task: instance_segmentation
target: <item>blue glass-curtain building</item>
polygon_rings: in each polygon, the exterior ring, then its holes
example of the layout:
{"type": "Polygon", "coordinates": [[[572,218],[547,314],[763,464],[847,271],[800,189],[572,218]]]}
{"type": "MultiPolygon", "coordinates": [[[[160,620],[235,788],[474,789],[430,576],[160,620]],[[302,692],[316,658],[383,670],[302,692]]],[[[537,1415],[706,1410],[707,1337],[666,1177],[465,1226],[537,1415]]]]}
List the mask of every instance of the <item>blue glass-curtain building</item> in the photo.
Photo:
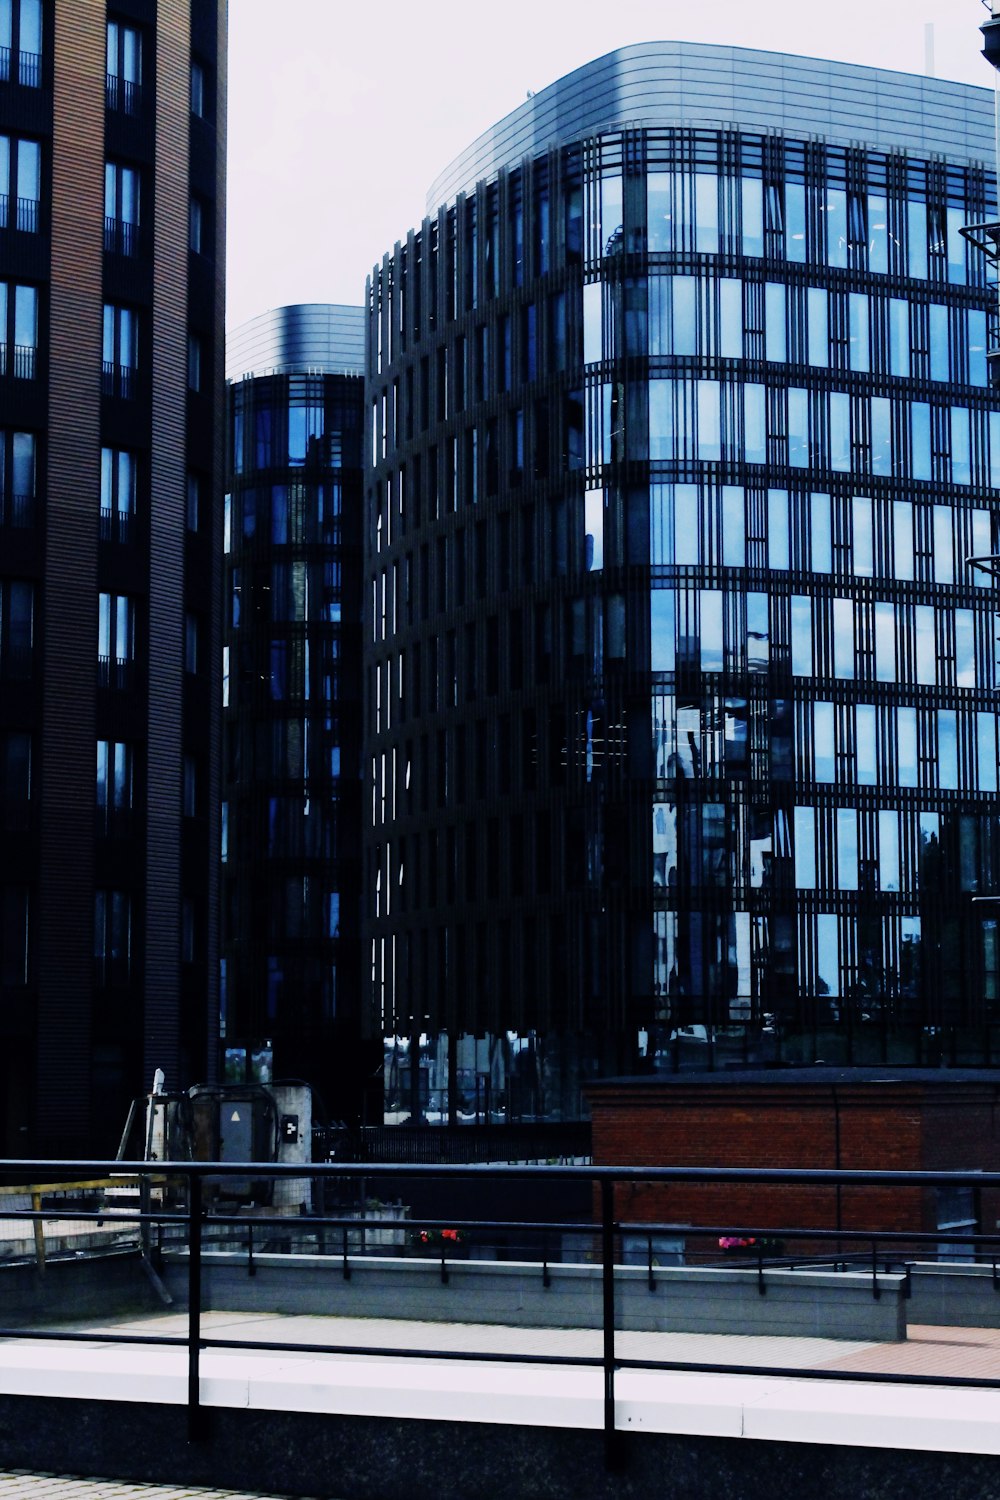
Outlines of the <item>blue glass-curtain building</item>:
{"type": "Polygon", "coordinates": [[[1000,889],[997,807],[998,605],[991,579],[967,561],[997,551],[1000,409],[986,367],[992,305],[984,264],[961,227],[996,217],[989,91],[871,69],[722,47],[654,43],[612,52],[536,94],[469,148],[430,188],[427,219],[375,268],[368,289],[365,587],[364,950],[368,1029],[387,1038],[388,1107],[398,1119],[436,1106],[410,1055],[453,1119],[488,1108],[501,1117],[573,1115],[581,1081],[598,1071],[782,1063],[992,1063],[1000,1058],[997,931],[1000,889]]]}
{"type": "Polygon", "coordinates": [[[349,1121],[359,1119],[368,1074],[359,1042],[360,696],[360,619],[364,315],[362,308],[311,304],[273,309],[231,332],[227,343],[228,411],[223,699],[222,908],[222,1035],[227,1078],[303,1077],[318,1091],[317,1109],[349,1121]]]}

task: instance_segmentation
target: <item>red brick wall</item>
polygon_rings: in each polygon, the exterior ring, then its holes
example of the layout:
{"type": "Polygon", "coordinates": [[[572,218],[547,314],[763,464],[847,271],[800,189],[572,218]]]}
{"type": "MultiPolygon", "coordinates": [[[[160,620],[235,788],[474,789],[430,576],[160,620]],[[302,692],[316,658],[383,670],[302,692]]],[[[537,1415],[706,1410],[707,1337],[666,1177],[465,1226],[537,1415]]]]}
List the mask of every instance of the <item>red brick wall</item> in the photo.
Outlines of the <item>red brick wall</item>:
{"type": "MultiPolygon", "coordinates": [[[[977,1085],[937,1087],[936,1083],[837,1084],[836,1099],[830,1085],[787,1083],[772,1085],[642,1082],[635,1084],[596,1084],[589,1090],[595,1163],[603,1165],[828,1168],[837,1166],[837,1113],[840,1127],[839,1165],[844,1169],[903,1170],[962,1168],[1000,1170],[1000,1106],[994,1118],[992,1091],[977,1085]]],[[[620,1220],[764,1228],[837,1226],[834,1188],[725,1184],[706,1186],[636,1183],[618,1188],[615,1213],[620,1220]]],[[[841,1224],[843,1228],[906,1230],[935,1227],[933,1192],[873,1187],[841,1189],[841,1224]]],[[[1000,1208],[992,1199],[984,1203],[983,1228],[992,1230],[1000,1208]]]]}

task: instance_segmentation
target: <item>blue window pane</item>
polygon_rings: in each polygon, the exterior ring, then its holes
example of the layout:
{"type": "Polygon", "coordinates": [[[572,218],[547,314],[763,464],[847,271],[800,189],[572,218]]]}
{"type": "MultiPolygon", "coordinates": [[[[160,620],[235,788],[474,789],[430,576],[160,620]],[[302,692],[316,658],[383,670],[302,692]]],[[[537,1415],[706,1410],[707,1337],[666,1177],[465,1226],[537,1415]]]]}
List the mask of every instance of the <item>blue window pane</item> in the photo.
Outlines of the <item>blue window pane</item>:
{"type": "Polygon", "coordinates": [[[763,256],[763,185],[761,179],[743,177],[741,181],[742,219],[742,249],[745,256],[763,256]]]}
{"type": "Polygon", "coordinates": [[[788,491],[773,489],[768,491],[768,566],[773,569],[787,570],[790,565],[788,491]]]}
{"type": "Polygon", "coordinates": [[[800,596],[793,596],[791,602],[791,655],[793,676],[813,676],[812,627],[811,599],[800,596]]]}
{"type": "Polygon", "coordinates": [[[817,702],[814,706],[814,775],[817,782],[832,783],[836,778],[836,763],[834,729],[835,710],[832,702],[817,702]]]}
{"type": "Polygon", "coordinates": [[[716,461],[721,460],[721,433],[720,382],[712,380],[698,380],[697,385],[698,456],[701,460],[716,461]]]}
{"type": "Polygon", "coordinates": [[[849,350],[850,366],[852,370],[867,372],[870,368],[869,337],[869,302],[866,294],[852,293],[849,296],[849,350]]]}
{"type": "Polygon", "coordinates": [[[794,843],[795,884],[797,889],[816,889],[815,810],[810,807],[795,807],[793,820],[794,843]]]}
{"type": "Polygon", "coordinates": [[[829,188],[825,190],[826,250],[826,258],[828,265],[846,267],[848,262],[847,225],[847,206],[846,191],[841,188],[829,188]]]}
{"type": "Polygon", "coordinates": [[[986,352],[987,340],[986,313],[978,310],[970,310],[968,314],[968,336],[969,368],[968,377],[971,385],[986,387],[988,382],[986,352]]]}
{"type": "Polygon", "coordinates": [[[724,486],[722,490],[723,552],[723,565],[728,566],[743,567],[746,563],[746,524],[743,488],[736,486],[724,486]]]}
{"type": "Polygon", "coordinates": [[[809,534],[811,554],[810,563],[812,571],[822,573],[832,572],[832,540],[830,495],[821,493],[815,493],[810,496],[810,525],[809,534]]]}
{"type": "Polygon", "coordinates": [[[790,388],[788,392],[788,460],[792,467],[808,467],[809,460],[808,392],[801,388],[790,388]]]}
{"type": "Polygon", "coordinates": [[[965,283],[967,279],[966,262],[966,244],[961,232],[966,216],[962,208],[950,205],[947,210],[947,236],[948,280],[953,283],[965,283]]]}
{"type": "Polygon", "coordinates": [[[911,410],[912,477],[920,479],[928,479],[932,478],[931,465],[930,409],[928,403],[912,402],[911,410]]]}
{"type": "Polygon", "coordinates": [[[899,891],[899,817],[896,810],[879,810],[878,817],[878,843],[879,887],[881,891],[890,892],[899,891]]]}
{"type": "Polygon", "coordinates": [[[949,342],[948,307],[938,304],[932,304],[929,308],[930,370],[931,379],[937,381],[949,381],[949,342]]]}
{"type": "Polygon", "coordinates": [[[876,195],[868,195],[868,224],[869,268],[872,272],[884,273],[888,272],[888,224],[887,201],[884,197],[876,195]]]}
{"type": "Polygon", "coordinates": [[[914,577],[914,553],[913,508],[911,501],[893,501],[893,565],[895,577],[911,581],[914,577]]]}
{"type": "Polygon", "coordinates": [[[765,356],[768,361],[781,362],[786,361],[786,297],[785,288],[782,284],[768,283],[765,289],[765,356]]]}
{"type": "Polygon", "coordinates": [[[873,397],[871,401],[871,467],[874,474],[887,475],[892,473],[892,452],[891,401],[886,397],[873,397]]]}
{"type": "Polygon", "coordinates": [[[911,707],[900,707],[897,711],[897,772],[899,785],[914,787],[918,785],[917,736],[916,709],[911,707]]]}
{"type": "Polygon", "coordinates": [[[838,808],[836,815],[838,888],[842,890],[858,890],[858,846],[857,813],[855,809],[838,808]]]}
{"type": "Polygon", "coordinates": [[[744,458],[747,463],[766,463],[766,388],[762,385],[748,384],[743,386],[744,416],[744,458]]]}
{"type": "Polygon", "coordinates": [[[907,273],[914,278],[926,279],[928,274],[927,205],[923,200],[907,200],[907,273]]]}
{"type": "Polygon", "coordinates": [[[808,358],[811,365],[827,368],[829,362],[828,313],[828,294],[825,288],[808,288],[807,294],[808,342],[808,358]]]}
{"type": "Polygon", "coordinates": [[[651,614],[651,671],[674,671],[675,657],[674,639],[675,597],[673,590],[654,589],[650,592],[651,614]]]}
{"type": "Polygon", "coordinates": [[[854,497],[852,504],[853,536],[853,571],[856,577],[872,577],[874,570],[874,552],[872,502],[868,497],[854,497]]]}
{"type": "Polygon", "coordinates": [[[854,604],[850,599],[834,598],[833,603],[833,643],[834,673],[838,678],[851,679],[855,674],[855,649],[854,604]]]}
{"type": "Polygon", "coordinates": [[[958,484],[970,484],[972,480],[971,468],[970,413],[966,408],[952,408],[950,415],[952,482],[958,484]]]}
{"type": "Polygon", "coordinates": [[[699,492],[695,484],[679,484],[674,487],[675,524],[674,556],[677,563],[683,565],[696,565],[701,561],[700,540],[699,492]]]}
{"type": "Polygon", "coordinates": [[[876,785],[878,780],[876,747],[877,713],[874,705],[858,704],[856,711],[856,751],[857,781],[863,785],[876,785]]]}
{"type": "Polygon", "coordinates": [[[909,304],[905,299],[891,298],[889,302],[889,352],[890,374],[908,377],[910,371],[909,304]]]}
{"type": "Polygon", "coordinates": [[[681,355],[692,355],[697,353],[697,278],[690,276],[674,276],[672,280],[672,352],[681,355]]]}
{"type": "Polygon", "coordinates": [[[648,389],[649,415],[649,451],[651,459],[669,459],[675,456],[675,440],[673,416],[674,382],[669,380],[650,379],[648,389]]]}
{"type": "Polygon", "coordinates": [[[805,215],[805,189],[802,183],[786,182],[785,193],[786,257],[789,261],[804,262],[806,258],[805,215]]]}
{"type": "Polygon", "coordinates": [[[701,661],[701,671],[721,671],[723,667],[723,595],[721,590],[700,590],[701,661]]]}
{"type": "Polygon", "coordinates": [[[695,206],[696,240],[695,247],[698,251],[708,253],[717,253],[719,248],[718,189],[718,176],[713,173],[700,173],[695,176],[695,206]]]}
{"type": "Polygon", "coordinates": [[[942,710],[937,711],[938,727],[938,782],[942,789],[958,789],[958,774],[957,718],[955,710],[942,710]]]}
{"type": "Polygon", "coordinates": [[[851,466],[851,441],[850,396],[842,392],[832,392],[830,396],[830,465],[835,471],[848,472],[851,466]]]}

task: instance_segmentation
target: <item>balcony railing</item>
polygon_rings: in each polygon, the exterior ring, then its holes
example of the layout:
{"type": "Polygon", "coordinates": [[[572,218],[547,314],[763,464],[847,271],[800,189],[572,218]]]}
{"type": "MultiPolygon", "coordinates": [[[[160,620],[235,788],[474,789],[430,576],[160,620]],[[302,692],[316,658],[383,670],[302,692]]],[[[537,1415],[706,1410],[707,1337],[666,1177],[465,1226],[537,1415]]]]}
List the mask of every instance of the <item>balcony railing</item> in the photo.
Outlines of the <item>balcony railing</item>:
{"type": "Polygon", "coordinates": [[[104,246],[105,252],[130,257],[137,256],[139,249],[139,226],[114,217],[105,217],[104,246]]]}
{"type": "Polygon", "coordinates": [[[34,495],[0,494],[0,526],[16,529],[29,529],[34,526],[36,517],[36,501],[34,495]]]}
{"type": "Polygon", "coordinates": [[[106,78],[106,104],[108,109],[130,115],[134,115],[140,112],[142,100],[141,85],[121,78],[115,74],[107,73],[106,78]]]}
{"type": "Polygon", "coordinates": [[[119,364],[115,362],[104,361],[102,368],[102,394],[109,396],[116,396],[122,399],[130,399],[134,397],[136,372],[132,367],[119,364]]]}
{"type": "Polygon", "coordinates": [[[6,82],[10,80],[11,55],[11,51],[9,47],[0,47],[0,82],[6,82]]]}
{"type": "Polygon", "coordinates": [[[125,544],[130,540],[133,517],[129,512],[102,507],[100,514],[100,539],[104,541],[125,544]]]}
{"type": "Polygon", "coordinates": [[[36,88],[40,87],[41,81],[41,54],[21,50],[19,54],[18,81],[22,86],[36,88]]]}
{"type": "Polygon", "coordinates": [[[116,657],[98,656],[98,686],[115,691],[127,691],[132,688],[134,679],[134,662],[130,659],[123,659],[116,657]]]}
{"type": "Polygon", "coordinates": [[[16,379],[35,379],[37,371],[37,350],[35,346],[0,343],[0,376],[11,375],[16,379]]]}

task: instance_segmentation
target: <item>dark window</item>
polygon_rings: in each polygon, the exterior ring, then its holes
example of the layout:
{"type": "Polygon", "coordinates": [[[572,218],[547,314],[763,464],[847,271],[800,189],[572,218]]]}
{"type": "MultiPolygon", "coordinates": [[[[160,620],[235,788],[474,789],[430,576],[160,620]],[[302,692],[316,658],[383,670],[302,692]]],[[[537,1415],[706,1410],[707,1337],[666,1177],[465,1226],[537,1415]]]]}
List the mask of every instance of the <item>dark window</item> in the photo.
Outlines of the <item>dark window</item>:
{"type": "Polygon", "coordinates": [[[34,233],[38,231],[41,193],[41,145],[35,141],[0,134],[0,229],[8,228],[25,233],[34,233]]]}
{"type": "Polygon", "coordinates": [[[43,46],[43,23],[42,0],[0,0],[0,82],[16,82],[25,87],[41,87],[41,62],[43,46]]]}

